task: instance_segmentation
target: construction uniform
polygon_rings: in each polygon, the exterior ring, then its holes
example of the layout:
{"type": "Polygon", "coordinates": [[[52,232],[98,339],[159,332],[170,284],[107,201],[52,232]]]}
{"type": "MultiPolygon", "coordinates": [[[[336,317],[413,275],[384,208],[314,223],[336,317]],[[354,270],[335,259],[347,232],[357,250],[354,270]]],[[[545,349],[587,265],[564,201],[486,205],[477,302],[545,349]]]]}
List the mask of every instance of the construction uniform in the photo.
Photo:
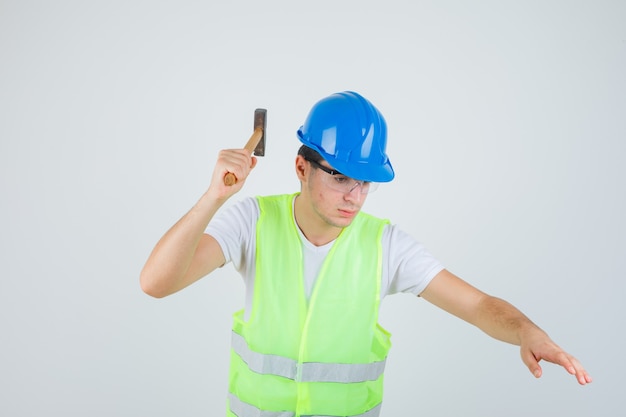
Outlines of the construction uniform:
{"type": "MultiPolygon", "coordinates": [[[[228,406],[228,415],[241,417],[334,416],[351,416],[374,417],[379,414],[382,401],[384,365],[390,345],[389,334],[377,323],[384,263],[383,233],[389,226],[388,222],[363,213],[359,214],[330,246],[323,262],[317,271],[315,283],[306,289],[302,237],[293,217],[293,195],[257,198],[258,212],[254,233],[254,287],[247,299],[247,308],[234,315],[228,406]]],[[[421,256],[417,282],[409,291],[420,291],[443,267],[418,245],[413,245],[421,256]]],[[[233,242],[220,231],[220,223],[233,216],[224,215],[206,230],[224,247],[227,260],[233,260],[233,242]]],[[[249,271],[252,265],[241,261],[236,264],[243,271],[249,271]]],[[[244,254],[251,246],[240,242],[244,254]]],[[[241,206],[230,210],[231,214],[241,210],[241,206]]],[[[388,285],[384,293],[391,292],[388,285]]]]}

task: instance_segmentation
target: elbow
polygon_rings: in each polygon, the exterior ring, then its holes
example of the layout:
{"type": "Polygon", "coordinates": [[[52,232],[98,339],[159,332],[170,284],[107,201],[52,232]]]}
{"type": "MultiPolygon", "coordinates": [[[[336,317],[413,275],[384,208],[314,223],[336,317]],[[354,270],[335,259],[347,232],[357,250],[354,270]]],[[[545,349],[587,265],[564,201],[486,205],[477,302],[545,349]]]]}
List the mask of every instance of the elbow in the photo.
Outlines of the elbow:
{"type": "Polygon", "coordinates": [[[140,275],[140,287],[143,292],[148,295],[154,298],[163,298],[169,294],[158,284],[158,279],[155,278],[153,274],[148,273],[144,267],[140,275]]]}

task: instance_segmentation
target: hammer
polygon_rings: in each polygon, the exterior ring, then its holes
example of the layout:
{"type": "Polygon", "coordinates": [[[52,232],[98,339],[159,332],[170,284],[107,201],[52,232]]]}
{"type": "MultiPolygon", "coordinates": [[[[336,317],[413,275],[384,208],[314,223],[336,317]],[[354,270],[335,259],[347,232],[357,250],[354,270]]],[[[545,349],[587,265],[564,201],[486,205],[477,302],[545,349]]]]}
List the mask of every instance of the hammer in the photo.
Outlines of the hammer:
{"type": "MultiPolygon", "coordinates": [[[[265,143],[266,121],[266,116],[267,112],[266,109],[256,108],[254,114],[254,131],[250,138],[244,147],[249,153],[254,153],[255,156],[265,156],[265,143]]],[[[224,185],[231,186],[237,183],[237,178],[233,173],[229,172],[224,176],[224,185]]]]}

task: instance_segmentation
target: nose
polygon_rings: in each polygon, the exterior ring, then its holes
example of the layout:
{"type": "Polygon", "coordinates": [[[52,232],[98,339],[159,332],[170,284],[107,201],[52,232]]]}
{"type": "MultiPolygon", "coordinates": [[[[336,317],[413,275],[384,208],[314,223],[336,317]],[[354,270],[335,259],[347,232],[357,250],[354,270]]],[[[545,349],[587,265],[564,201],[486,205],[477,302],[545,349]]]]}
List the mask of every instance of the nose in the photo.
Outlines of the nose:
{"type": "Polygon", "coordinates": [[[351,200],[360,201],[362,197],[361,189],[363,185],[363,183],[356,181],[355,182],[353,186],[352,186],[348,192],[346,192],[344,198],[347,200],[351,200]]]}

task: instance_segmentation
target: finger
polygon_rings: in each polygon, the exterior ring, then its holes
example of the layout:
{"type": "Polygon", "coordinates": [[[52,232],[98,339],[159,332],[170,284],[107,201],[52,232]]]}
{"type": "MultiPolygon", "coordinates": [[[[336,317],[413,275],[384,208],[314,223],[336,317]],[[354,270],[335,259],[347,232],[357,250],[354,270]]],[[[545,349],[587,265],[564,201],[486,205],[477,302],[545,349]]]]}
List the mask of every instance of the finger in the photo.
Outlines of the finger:
{"type": "Polygon", "coordinates": [[[575,358],[563,351],[561,351],[554,355],[549,357],[547,356],[543,358],[548,361],[561,366],[569,373],[578,377],[579,370],[583,368],[575,358]]]}
{"type": "Polygon", "coordinates": [[[245,165],[239,165],[235,168],[227,169],[222,173],[224,185],[231,187],[238,183],[243,186],[243,182],[247,179],[250,174],[251,170],[255,167],[257,163],[257,159],[253,156],[250,160],[250,166],[248,167],[245,165]]]}
{"type": "Polygon", "coordinates": [[[247,154],[245,150],[224,150],[220,152],[219,161],[220,170],[225,174],[231,172],[241,179],[245,178],[248,174],[252,166],[255,164],[251,156],[247,154]]]}
{"type": "Polygon", "coordinates": [[[251,159],[251,163],[250,167],[251,171],[257,164],[258,160],[256,157],[252,156],[251,159]]]}
{"type": "Polygon", "coordinates": [[[537,359],[534,355],[530,350],[521,350],[521,354],[522,360],[526,365],[531,373],[537,378],[540,378],[542,374],[542,369],[537,359]]]}
{"type": "Polygon", "coordinates": [[[219,162],[223,164],[229,168],[242,167],[247,167],[251,165],[251,156],[247,154],[247,151],[243,150],[234,149],[232,150],[224,150],[220,151],[219,158],[219,162]]]}
{"type": "Polygon", "coordinates": [[[575,376],[579,384],[584,385],[591,382],[593,380],[591,378],[576,358],[562,351],[553,357],[545,357],[544,359],[550,362],[560,365],[570,374],[575,376]]]}
{"type": "Polygon", "coordinates": [[[567,372],[573,375],[576,375],[576,369],[569,356],[564,353],[560,354],[559,354],[554,362],[560,365],[565,368],[567,372]]]}
{"type": "Polygon", "coordinates": [[[584,385],[592,382],[592,378],[591,377],[577,359],[572,357],[571,360],[575,370],[574,376],[575,375],[580,385],[584,385]]]}

